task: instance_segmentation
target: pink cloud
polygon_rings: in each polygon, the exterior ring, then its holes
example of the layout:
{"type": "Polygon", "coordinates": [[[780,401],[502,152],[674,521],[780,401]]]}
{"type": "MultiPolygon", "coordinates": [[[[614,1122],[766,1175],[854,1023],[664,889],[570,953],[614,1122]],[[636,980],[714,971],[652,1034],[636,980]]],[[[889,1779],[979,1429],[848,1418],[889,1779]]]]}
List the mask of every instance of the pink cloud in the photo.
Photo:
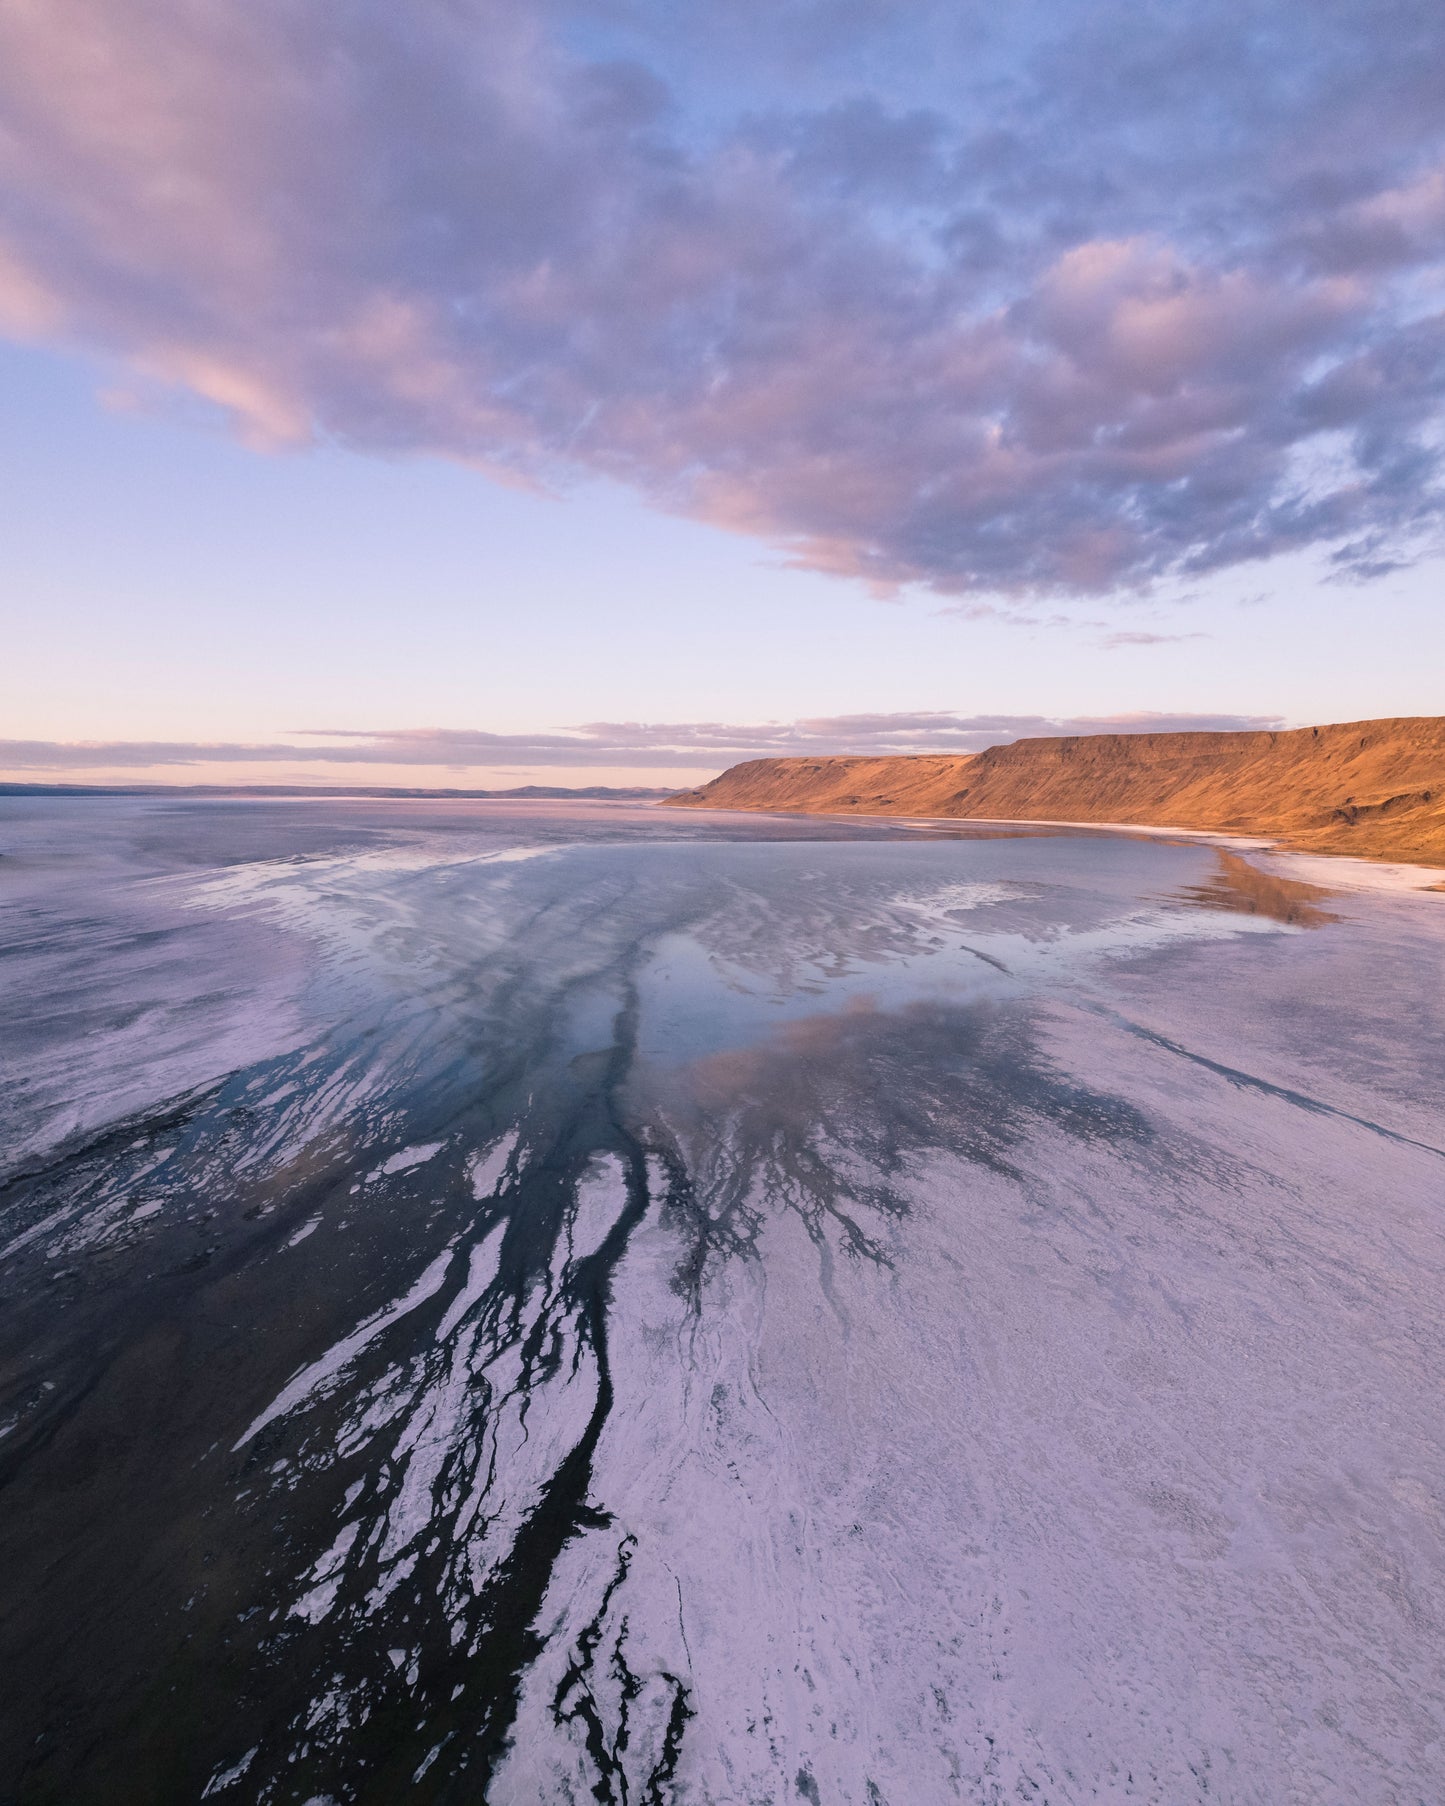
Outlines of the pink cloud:
{"type": "Polygon", "coordinates": [[[569,44],[570,0],[423,0],[392,10],[353,0],[154,0],[142,9],[73,0],[63,8],[14,4],[0,18],[0,326],[98,349],[141,377],[194,392],[262,449],[333,440],[360,450],[444,455],[514,479],[559,484],[590,472],[631,484],[655,502],[773,542],[792,560],[875,585],[978,595],[1102,590],[1316,543],[1367,570],[1435,529],[1444,329],[1394,284],[1442,254],[1441,161],[1420,150],[1444,126],[1407,72],[1366,29],[1338,72],[1377,97],[1373,149],[1339,148],[1328,81],[1277,98],[1288,141],[1250,97],[1269,70],[1192,69],[1205,39],[1161,19],[1154,83],[1097,97],[1107,66],[1086,49],[1091,25],[1060,26],[1049,79],[1026,61],[978,101],[986,127],[855,98],[771,116],[715,94],[695,118],[679,118],[667,82],[635,61],[587,61],[569,44]],[[1351,454],[1334,489],[1302,499],[1294,472],[1322,433],[1348,434],[1351,454]],[[1254,160],[1192,149],[1186,113],[1199,83],[1254,160]],[[1326,180],[1297,171],[1305,147],[1356,161],[1326,180]],[[1385,98],[1415,107],[1412,138],[1395,137],[1385,98]]]}
{"type": "MultiPolygon", "coordinates": [[[[102,769],[165,772],[168,781],[194,781],[210,767],[249,768],[326,766],[448,769],[453,771],[537,768],[636,770],[718,769],[746,758],[810,754],[970,752],[1026,736],[1269,727],[1282,725],[1278,717],[1138,713],[1099,717],[960,715],[942,710],[806,718],[789,722],[591,723],[563,730],[502,734],[480,729],[309,730],[269,743],[0,741],[0,771],[51,774],[102,769]]],[[[1122,641],[1166,636],[1117,636],[1122,641]]]]}

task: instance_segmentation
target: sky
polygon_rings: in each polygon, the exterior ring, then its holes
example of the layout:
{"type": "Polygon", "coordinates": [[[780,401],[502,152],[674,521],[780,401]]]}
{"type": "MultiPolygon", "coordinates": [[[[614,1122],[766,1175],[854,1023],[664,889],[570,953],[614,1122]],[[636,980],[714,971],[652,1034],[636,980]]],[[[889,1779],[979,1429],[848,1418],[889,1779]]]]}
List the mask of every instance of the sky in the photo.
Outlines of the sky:
{"type": "Polygon", "coordinates": [[[408,0],[0,0],[0,779],[461,785],[696,782],[740,758],[785,752],[970,750],[1028,733],[1274,725],[1441,712],[1445,651],[1445,8],[1419,0],[1023,0],[1006,8],[951,0],[408,0]]]}

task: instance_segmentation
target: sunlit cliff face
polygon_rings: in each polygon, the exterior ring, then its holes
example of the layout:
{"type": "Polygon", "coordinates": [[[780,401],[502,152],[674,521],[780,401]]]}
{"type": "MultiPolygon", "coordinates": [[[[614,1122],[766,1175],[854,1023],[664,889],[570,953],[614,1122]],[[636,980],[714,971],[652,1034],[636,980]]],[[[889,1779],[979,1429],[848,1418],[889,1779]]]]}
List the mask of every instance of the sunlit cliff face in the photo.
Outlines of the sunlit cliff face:
{"type": "Polygon", "coordinates": [[[1431,1500],[1444,1469],[1433,1298],[1445,1259],[1433,1204],[1444,1159],[1428,1079],[1445,1047],[1434,900],[1330,895],[1210,848],[1063,836],[946,840],[873,824],[724,824],[658,812],[105,803],[59,832],[52,803],[9,804],[4,937],[20,972],[1,1222],[4,1541],[25,1738],[5,1755],[37,1799],[927,1800],[1027,1792],[1192,1800],[1271,1797],[1304,1771],[1363,1796],[1424,1786],[1439,1721],[1415,1677],[1434,1639],[1425,1604],[1441,1576],[1431,1500]]]}

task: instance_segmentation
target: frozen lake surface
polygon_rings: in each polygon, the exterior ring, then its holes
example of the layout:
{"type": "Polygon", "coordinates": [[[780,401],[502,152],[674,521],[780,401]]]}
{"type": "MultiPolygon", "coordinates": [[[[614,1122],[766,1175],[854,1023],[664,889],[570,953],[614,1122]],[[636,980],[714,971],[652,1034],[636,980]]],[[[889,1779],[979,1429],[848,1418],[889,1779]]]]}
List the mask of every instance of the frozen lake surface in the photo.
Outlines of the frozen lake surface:
{"type": "Polygon", "coordinates": [[[967,1802],[1438,1806],[1445,1765],[1445,897],[1304,886],[1283,858],[1085,832],[1000,835],[882,822],[712,816],[606,805],[0,798],[0,1802],[156,1806],[185,1802],[912,1806],[967,1802]]]}

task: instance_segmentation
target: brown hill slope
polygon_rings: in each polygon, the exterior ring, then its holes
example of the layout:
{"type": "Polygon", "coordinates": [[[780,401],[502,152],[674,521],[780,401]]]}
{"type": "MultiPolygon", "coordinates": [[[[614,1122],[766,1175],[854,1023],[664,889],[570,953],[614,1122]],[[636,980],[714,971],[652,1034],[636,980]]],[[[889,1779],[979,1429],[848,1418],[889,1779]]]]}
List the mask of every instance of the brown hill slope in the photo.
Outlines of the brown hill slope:
{"type": "Polygon", "coordinates": [[[1306,850],[1425,862],[1445,861],[1445,718],[1418,716],[1273,732],[1102,735],[1023,740],[971,756],[769,759],[738,764],[710,783],[668,799],[675,805],[701,808],[916,815],[962,818],[1110,822],[1271,835],[1306,850]]]}
{"type": "Polygon", "coordinates": [[[733,766],[708,784],[667,798],[669,804],[706,808],[847,813],[936,815],[950,812],[941,807],[957,793],[962,769],[971,762],[967,755],[920,755],[904,757],[839,757],[759,759],[733,766]]]}

